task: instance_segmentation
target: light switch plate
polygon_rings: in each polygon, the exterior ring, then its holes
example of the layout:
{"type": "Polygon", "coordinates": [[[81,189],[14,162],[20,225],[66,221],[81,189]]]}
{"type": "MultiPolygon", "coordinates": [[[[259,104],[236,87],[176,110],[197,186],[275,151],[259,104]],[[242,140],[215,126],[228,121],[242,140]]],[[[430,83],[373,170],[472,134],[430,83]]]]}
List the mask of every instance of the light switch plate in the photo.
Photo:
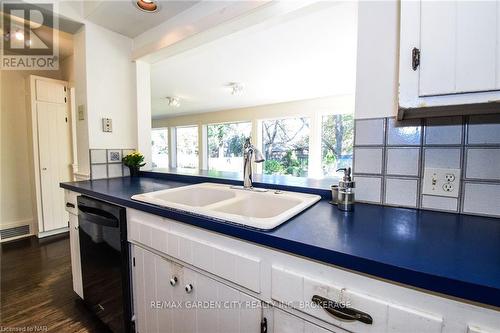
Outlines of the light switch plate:
{"type": "Polygon", "coordinates": [[[103,132],[112,132],[112,119],[110,118],[102,118],[102,124],[103,132]]]}
{"type": "Polygon", "coordinates": [[[461,169],[432,168],[425,168],[424,173],[422,194],[449,197],[458,198],[460,187],[460,177],[461,169]]]}
{"type": "Polygon", "coordinates": [[[78,120],[84,120],[85,118],[85,105],[78,105],[78,120]]]}

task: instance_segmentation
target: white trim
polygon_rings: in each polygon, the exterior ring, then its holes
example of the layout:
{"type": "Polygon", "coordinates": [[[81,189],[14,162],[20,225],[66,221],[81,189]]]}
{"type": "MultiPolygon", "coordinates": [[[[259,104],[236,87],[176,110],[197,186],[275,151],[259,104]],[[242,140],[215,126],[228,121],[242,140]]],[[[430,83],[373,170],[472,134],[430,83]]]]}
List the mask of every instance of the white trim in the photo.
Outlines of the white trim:
{"type": "Polygon", "coordinates": [[[77,121],[76,102],[75,87],[69,88],[69,93],[70,97],[69,98],[71,126],[72,142],[72,164],[73,180],[76,180],[75,174],[78,172],[78,163],[77,140],[77,128],[76,123],[77,121]]]}
{"type": "Polygon", "coordinates": [[[60,234],[67,232],[69,232],[69,227],[63,227],[65,228],[61,228],[52,230],[46,232],[42,232],[38,233],[37,237],[40,238],[42,238],[55,235],[60,234]]]}

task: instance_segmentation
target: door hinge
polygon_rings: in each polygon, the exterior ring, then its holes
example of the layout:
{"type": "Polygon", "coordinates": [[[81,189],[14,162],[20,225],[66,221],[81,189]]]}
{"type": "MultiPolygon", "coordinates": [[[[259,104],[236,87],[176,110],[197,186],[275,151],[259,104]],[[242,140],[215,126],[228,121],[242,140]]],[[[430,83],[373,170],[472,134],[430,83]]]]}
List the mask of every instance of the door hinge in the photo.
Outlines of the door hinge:
{"type": "Polygon", "coordinates": [[[67,98],[65,96],[64,98],[64,102],[66,103],[67,102],[67,98]]]}
{"type": "Polygon", "coordinates": [[[261,321],[261,325],[260,325],[261,327],[260,332],[263,333],[267,333],[267,319],[264,317],[261,321]]]}
{"type": "Polygon", "coordinates": [[[133,264],[134,268],[136,265],[135,261],[135,257],[133,257],[133,264]]]}
{"type": "Polygon", "coordinates": [[[64,86],[64,92],[68,91],[67,90],[66,86],[64,86]]]}
{"type": "Polygon", "coordinates": [[[65,122],[67,123],[68,122],[68,118],[66,116],[65,118],[65,122]]]}
{"type": "Polygon", "coordinates": [[[415,47],[412,51],[412,68],[415,72],[416,71],[420,64],[420,51],[419,49],[415,47]]]}

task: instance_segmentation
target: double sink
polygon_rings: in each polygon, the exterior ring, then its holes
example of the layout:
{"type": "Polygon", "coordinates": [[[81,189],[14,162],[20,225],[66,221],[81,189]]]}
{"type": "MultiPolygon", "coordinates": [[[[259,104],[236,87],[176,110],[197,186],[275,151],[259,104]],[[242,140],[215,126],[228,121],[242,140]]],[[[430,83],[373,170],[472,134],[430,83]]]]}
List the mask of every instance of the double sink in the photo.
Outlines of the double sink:
{"type": "Polygon", "coordinates": [[[132,196],[132,199],[148,203],[194,213],[205,216],[224,220],[250,227],[265,230],[275,228],[320,200],[321,196],[294,192],[272,190],[264,191],[245,190],[227,185],[210,183],[192,185],[146,193],[132,196]]]}

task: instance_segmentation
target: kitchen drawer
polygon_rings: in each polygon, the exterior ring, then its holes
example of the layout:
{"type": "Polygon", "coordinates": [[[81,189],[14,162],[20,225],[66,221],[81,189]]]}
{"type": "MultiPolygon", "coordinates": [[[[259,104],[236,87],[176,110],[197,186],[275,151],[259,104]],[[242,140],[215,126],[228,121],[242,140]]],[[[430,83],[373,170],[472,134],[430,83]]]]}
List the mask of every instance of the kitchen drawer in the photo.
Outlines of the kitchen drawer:
{"type": "Polygon", "coordinates": [[[67,212],[71,214],[78,215],[77,201],[77,197],[79,194],[75,192],[67,190],[64,191],[65,195],[65,208],[67,212]]]}
{"type": "Polygon", "coordinates": [[[321,281],[297,272],[278,266],[272,266],[272,284],[271,296],[273,300],[331,324],[350,331],[358,332],[415,332],[438,333],[442,330],[443,318],[398,305],[376,298],[361,292],[344,288],[329,281],[321,281]],[[373,319],[371,324],[358,321],[346,321],[334,316],[316,304],[312,302],[313,296],[319,296],[365,313],[373,319]],[[412,327],[409,331],[408,325],[412,327]]]}

